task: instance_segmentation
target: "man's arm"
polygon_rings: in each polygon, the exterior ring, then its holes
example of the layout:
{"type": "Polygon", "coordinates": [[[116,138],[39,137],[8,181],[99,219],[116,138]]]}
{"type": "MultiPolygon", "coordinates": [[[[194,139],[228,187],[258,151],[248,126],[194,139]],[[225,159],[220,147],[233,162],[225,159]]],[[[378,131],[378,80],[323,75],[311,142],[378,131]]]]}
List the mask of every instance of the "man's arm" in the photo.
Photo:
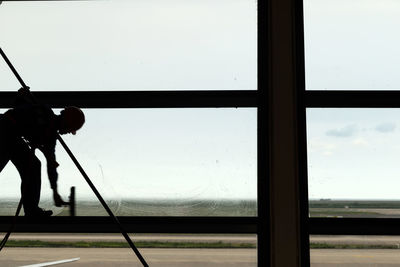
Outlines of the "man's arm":
{"type": "Polygon", "coordinates": [[[47,168],[48,176],[52,190],[53,190],[53,197],[55,206],[59,207],[63,205],[67,205],[69,203],[64,202],[58,192],[57,187],[58,174],[57,169],[56,169],[59,165],[56,160],[55,153],[55,142],[54,140],[54,144],[41,147],[40,149],[43,153],[46,159],[47,163],[47,168]]]}
{"type": "Polygon", "coordinates": [[[57,185],[58,175],[57,168],[59,165],[56,160],[55,158],[55,154],[51,152],[49,152],[44,149],[42,151],[46,158],[47,164],[47,170],[48,176],[50,183],[51,187],[53,190],[57,190],[57,185]]]}

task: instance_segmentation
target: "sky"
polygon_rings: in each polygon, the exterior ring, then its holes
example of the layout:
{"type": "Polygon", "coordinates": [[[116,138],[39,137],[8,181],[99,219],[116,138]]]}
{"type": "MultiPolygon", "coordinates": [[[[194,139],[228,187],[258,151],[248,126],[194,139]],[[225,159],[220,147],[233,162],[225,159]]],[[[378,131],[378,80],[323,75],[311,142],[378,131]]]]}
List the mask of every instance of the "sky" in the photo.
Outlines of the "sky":
{"type": "MultiPolygon", "coordinates": [[[[252,90],[257,89],[257,31],[256,0],[167,0],[114,1],[60,2],[5,2],[0,5],[0,44],[33,91],[68,90],[252,90]]],[[[85,110],[88,122],[77,135],[64,138],[106,198],[226,199],[256,199],[256,109],[125,109],[121,110],[85,110]]],[[[400,27],[400,2],[396,0],[304,0],[306,90],[399,90],[400,84],[397,65],[400,60],[400,38],[397,32],[400,27]]],[[[400,147],[399,109],[307,109],[308,182],[310,198],[373,199],[400,199],[400,171],[397,163],[400,147]]],[[[59,145],[56,155],[61,163],[59,184],[64,195],[68,194],[70,186],[75,185],[79,197],[94,197],[59,145]]],[[[15,196],[20,179],[10,164],[0,177],[5,183],[4,196],[15,196]]],[[[19,85],[4,63],[0,62],[0,91],[15,91],[19,85]]],[[[42,192],[44,199],[49,198],[48,182],[44,172],[42,192]]]]}
{"type": "Polygon", "coordinates": [[[348,199],[400,199],[399,187],[400,183],[400,166],[399,162],[400,150],[400,109],[330,109],[313,108],[307,110],[307,132],[309,192],[309,197],[313,199],[325,198],[348,199]]]}
{"type": "MultiPolygon", "coordinates": [[[[20,67],[24,77],[30,85],[38,90],[163,90],[223,89],[227,90],[238,89],[245,90],[256,89],[257,79],[257,31],[256,2],[249,0],[171,0],[167,1],[155,0],[109,0],[100,1],[17,2],[4,2],[0,9],[0,19],[1,45],[15,64],[20,67]]],[[[15,81],[11,75],[1,75],[2,90],[15,90],[15,81]]],[[[0,73],[8,72],[3,65],[0,73]]]]}
{"type": "MultiPolygon", "coordinates": [[[[33,2],[3,2],[0,6],[0,45],[6,53],[32,91],[151,90],[255,90],[257,82],[257,33],[256,2],[245,0],[175,0],[169,1],[151,0],[126,1],[115,0],[111,1],[33,2]]],[[[200,199],[256,199],[257,189],[256,108],[230,108],[209,109],[85,109],[86,123],[76,136],[65,136],[65,140],[105,199],[126,199],[130,198],[195,200],[200,199]]],[[[59,164],[59,191],[65,199],[71,186],[76,186],[78,199],[96,198],[60,145],[57,145],[57,157],[59,164]]],[[[19,177],[11,162],[0,175],[2,197],[19,197],[19,177]]],[[[16,91],[20,85],[2,60],[0,66],[0,91],[16,91]]],[[[51,202],[51,193],[45,169],[42,165],[42,202],[51,202]]],[[[37,151],[37,156],[45,163],[43,156],[37,151]]]]}
{"type": "MultiPolygon", "coordinates": [[[[397,33],[400,26],[400,2],[393,0],[304,0],[305,29],[306,89],[311,90],[400,90],[400,84],[398,63],[400,62],[400,38],[397,33]]],[[[355,199],[400,199],[400,163],[400,109],[316,109],[307,109],[307,131],[309,194],[310,199],[328,198],[355,199]]]]}
{"type": "Polygon", "coordinates": [[[304,0],[305,55],[306,65],[306,85],[309,90],[336,90],[340,89],[363,90],[400,90],[400,79],[398,79],[398,63],[400,59],[400,39],[397,31],[400,27],[400,2],[395,0],[304,0]]]}

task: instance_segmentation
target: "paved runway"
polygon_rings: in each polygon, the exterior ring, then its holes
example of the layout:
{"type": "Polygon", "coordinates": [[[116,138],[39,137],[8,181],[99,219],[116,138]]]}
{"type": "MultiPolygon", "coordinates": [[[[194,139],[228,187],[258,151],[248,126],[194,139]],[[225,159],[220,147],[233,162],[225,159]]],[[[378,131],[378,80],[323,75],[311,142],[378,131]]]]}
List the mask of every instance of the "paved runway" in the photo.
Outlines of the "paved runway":
{"type": "MultiPolygon", "coordinates": [[[[86,248],[82,249],[74,248],[5,248],[0,254],[0,266],[5,267],[10,267],[47,262],[80,257],[80,260],[71,263],[67,263],[57,266],[73,267],[82,266],[111,267],[142,266],[130,248],[123,249],[101,248],[86,248]]],[[[151,266],[156,267],[182,267],[186,266],[193,267],[219,267],[223,266],[236,267],[257,267],[257,249],[140,249],[140,251],[151,266]]],[[[361,249],[357,250],[349,249],[342,250],[328,249],[313,249],[311,252],[311,267],[392,267],[400,265],[400,250],[394,249],[361,249]]]]}
{"type": "MultiPolygon", "coordinates": [[[[79,261],[56,266],[75,267],[90,266],[107,267],[142,266],[131,249],[95,248],[86,248],[82,249],[74,248],[5,248],[0,254],[0,266],[5,267],[10,267],[47,262],[80,257],[79,261]]],[[[195,267],[219,267],[223,266],[238,267],[257,267],[257,249],[140,249],[140,251],[150,266],[155,267],[182,267],[186,266],[195,267]]]]}
{"type": "MultiPolygon", "coordinates": [[[[123,249],[101,248],[103,249],[89,248],[82,249],[76,248],[5,248],[0,254],[0,267],[17,266],[81,257],[80,261],[58,265],[67,267],[82,266],[110,267],[129,266],[142,266],[130,248],[123,249]]],[[[151,266],[180,267],[187,266],[200,267],[227,266],[238,267],[257,266],[257,249],[139,249],[151,266]]],[[[311,249],[311,267],[389,267],[400,266],[400,249],[311,249]]],[[[256,235],[201,235],[151,234],[138,234],[133,236],[135,240],[143,240],[207,242],[212,241],[256,243],[256,235]]],[[[35,239],[53,241],[59,240],[70,241],[84,240],[89,241],[117,241],[126,242],[120,234],[26,234],[18,233],[11,236],[15,240],[31,240],[35,239]]],[[[399,244],[400,237],[367,236],[312,236],[311,241],[316,242],[338,243],[377,244],[399,244]]]]}
{"type": "Polygon", "coordinates": [[[334,249],[311,249],[311,267],[389,267],[400,266],[400,250],[396,249],[360,249],[356,250],[350,249],[344,249],[340,250],[334,249]]]}

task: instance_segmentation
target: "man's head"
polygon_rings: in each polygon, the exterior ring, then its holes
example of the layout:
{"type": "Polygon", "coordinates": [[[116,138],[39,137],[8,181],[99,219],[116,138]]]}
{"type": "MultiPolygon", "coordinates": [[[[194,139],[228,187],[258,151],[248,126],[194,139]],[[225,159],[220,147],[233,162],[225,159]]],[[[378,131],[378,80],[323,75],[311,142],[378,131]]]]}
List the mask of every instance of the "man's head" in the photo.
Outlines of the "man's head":
{"type": "Polygon", "coordinates": [[[71,106],[69,106],[62,110],[60,114],[59,132],[61,135],[64,134],[71,133],[75,135],[77,130],[81,128],[85,121],[85,117],[83,112],[82,111],[82,110],[77,107],[71,106]]]}

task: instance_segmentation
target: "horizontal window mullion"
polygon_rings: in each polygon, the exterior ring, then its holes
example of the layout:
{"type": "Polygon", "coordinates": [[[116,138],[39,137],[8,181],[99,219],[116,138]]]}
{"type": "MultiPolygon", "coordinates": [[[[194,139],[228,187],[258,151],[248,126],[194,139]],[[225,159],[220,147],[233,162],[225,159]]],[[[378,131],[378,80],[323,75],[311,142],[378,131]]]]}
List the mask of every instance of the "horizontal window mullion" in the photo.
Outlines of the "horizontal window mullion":
{"type": "MultiPolygon", "coordinates": [[[[93,92],[89,91],[33,92],[34,96],[42,103],[46,103],[53,108],[60,108],[71,105],[77,106],[83,108],[192,108],[233,107],[257,107],[258,99],[258,91],[242,90],[244,91],[97,91],[93,92]]],[[[15,92],[0,92],[0,108],[8,108],[12,107],[16,94],[15,92]]]]}
{"type": "MultiPolygon", "coordinates": [[[[257,233],[257,217],[163,217],[128,217],[125,216],[117,218],[127,232],[138,233],[253,233],[257,233]]],[[[110,217],[100,217],[94,216],[86,217],[80,216],[76,217],[58,216],[59,217],[40,218],[34,221],[24,217],[18,217],[14,232],[65,232],[74,233],[78,232],[85,233],[118,233],[119,229],[110,217]]],[[[12,216],[1,216],[0,231],[7,232],[14,219],[12,216]]]]}
{"type": "Polygon", "coordinates": [[[400,91],[306,91],[304,99],[305,106],[311,108],[375,108],[396,108],[400,107],[400,91]]]}
{"type": "Polygon", "coordinates": [[[309,218],[309,234],[322,235],[400,235],[400,218],[309,218]]]}

